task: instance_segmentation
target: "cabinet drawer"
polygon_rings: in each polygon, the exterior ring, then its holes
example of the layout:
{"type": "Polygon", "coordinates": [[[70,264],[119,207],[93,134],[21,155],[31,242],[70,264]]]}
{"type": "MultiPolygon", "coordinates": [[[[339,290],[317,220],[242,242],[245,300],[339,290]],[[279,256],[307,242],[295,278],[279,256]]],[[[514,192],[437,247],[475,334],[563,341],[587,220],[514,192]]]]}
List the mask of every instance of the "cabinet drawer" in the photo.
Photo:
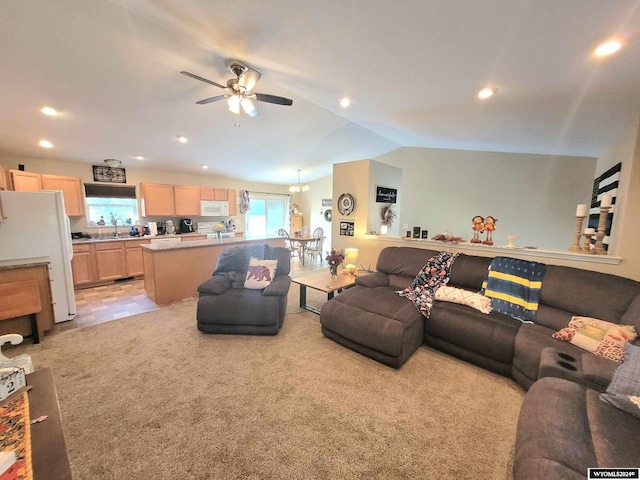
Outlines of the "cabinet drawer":
{"type": "Polygon", "coordinates": [[[119,249],[123,250],[123,242],[121,241],[115,241],[111,242],[104,242],[96,243],[95,246],[96,251],[109,250],[119,249]]]}
{"type": "Polygon", "coordinates": [[[125,248],[127,249],[131,249],[139,247],[143,244],[149,244],[151,240],[138,240],[134,241],[128,241],[124,242],[125,248]]]}
{"type": "Polygon", "coordinates": [[[89,252],[90,250],[90,246],[89,244],[85,244],[77,245],[79,244],[74,244],[73,247],[73,251],[74,253],[89,252]]]}

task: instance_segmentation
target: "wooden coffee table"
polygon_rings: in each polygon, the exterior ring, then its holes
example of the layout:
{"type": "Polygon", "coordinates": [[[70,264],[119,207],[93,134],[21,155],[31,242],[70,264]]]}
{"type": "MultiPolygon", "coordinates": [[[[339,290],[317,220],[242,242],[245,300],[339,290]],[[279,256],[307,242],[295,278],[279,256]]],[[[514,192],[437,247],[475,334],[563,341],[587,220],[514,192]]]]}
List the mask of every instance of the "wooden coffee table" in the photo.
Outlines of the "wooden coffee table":
{"type": "Polygon", "coordinates": [[[353,286],[355,283],[356,276],[349,274],[339,274],[337,279],[332,278],[328,269],[293,279],[291,281],[300,285],[300,307],[317,314],[320,314],[320,309],[306,304],[306,289],[309,287],[327,293],[328,301],[334,297],[335,292],[340,292],[344,289],[353,286]]]}

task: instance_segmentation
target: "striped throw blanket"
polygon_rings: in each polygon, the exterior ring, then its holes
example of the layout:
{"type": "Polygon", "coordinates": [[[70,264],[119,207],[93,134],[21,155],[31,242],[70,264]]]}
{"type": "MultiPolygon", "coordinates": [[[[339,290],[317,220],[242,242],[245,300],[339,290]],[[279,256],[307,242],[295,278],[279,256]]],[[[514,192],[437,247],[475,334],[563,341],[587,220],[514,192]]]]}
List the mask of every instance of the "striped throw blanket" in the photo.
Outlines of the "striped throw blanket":
{"type": "Polygon", "coordinates": [[[480,293],[491,298],[491,305],[493,310],[506,314],[525,322],[533,323],[537,311],[542,281],[546,268],[545,264],[506,257],[495,257],[490,265],[487,277],[482,286],[480,293]]]}

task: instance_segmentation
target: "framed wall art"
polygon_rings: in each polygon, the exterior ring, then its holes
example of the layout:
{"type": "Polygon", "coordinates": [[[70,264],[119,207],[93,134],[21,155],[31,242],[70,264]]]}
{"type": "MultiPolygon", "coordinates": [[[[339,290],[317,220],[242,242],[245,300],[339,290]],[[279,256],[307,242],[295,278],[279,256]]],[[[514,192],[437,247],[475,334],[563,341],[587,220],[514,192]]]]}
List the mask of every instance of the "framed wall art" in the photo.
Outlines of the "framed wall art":
{"type": "Polygon", "coordinates": [[[93,166],[93,173],[94,181],[98,182],[121,183],[126,183],[126,173],[124,168],[117,167],[99,166],[93,166]]]}
{"type": "Polygon", "coordinates": [[[376,200],[375,198],[376,203],[397,203],[397,189],[380,186],[376,186],[376,200]]]}

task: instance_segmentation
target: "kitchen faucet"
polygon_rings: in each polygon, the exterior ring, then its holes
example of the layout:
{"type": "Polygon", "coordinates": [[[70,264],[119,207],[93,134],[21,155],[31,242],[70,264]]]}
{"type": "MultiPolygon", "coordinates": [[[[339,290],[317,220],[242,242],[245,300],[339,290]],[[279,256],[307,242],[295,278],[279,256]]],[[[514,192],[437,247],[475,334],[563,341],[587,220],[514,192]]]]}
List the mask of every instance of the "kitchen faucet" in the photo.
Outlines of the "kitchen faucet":
{"type": "Polygon", "coordinates": [[[120,217],[116,218],[114,222],[115,232],[115,237],[118,238],[120,237],[120,232],[119,232],[117,227],[118,221],[122,222],[122,225],[124,228],[125,224],[124,222],[120,217]]]}

